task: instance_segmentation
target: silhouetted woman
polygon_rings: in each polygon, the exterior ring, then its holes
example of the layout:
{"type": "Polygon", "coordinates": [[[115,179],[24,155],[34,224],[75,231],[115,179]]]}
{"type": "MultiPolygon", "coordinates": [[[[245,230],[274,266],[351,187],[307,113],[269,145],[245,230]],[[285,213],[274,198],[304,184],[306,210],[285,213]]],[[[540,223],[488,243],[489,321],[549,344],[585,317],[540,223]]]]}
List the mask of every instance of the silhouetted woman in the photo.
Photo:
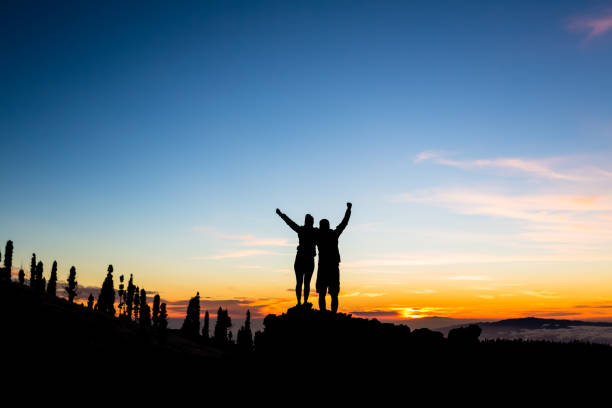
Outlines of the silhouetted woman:
{"type": "Polygon", "coordinates": [[[302,285],[304,285],[304,305],[308,300],[310,289],[310,283],[314,269],[314,257],[316,256],[315,241],[317,230],[314,226],[314,219],[310,214],[306,214],[304,226],[299,226],[285,214],[276,208],[276,213],[298,234],[299,242],[297,249],[297,253],[294,264],[294,268],[296,277],[296,288],[297,306],[301,305],[301,299],[302,285]]]}

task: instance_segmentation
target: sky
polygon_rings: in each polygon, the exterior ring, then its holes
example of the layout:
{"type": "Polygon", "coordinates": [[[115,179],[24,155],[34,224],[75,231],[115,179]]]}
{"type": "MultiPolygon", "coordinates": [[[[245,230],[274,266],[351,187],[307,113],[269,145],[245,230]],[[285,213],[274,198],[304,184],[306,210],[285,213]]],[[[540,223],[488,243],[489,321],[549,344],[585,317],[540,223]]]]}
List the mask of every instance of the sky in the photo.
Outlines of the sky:
{"type": "Polygon", "coordinates": [[[293,264],[297,237],[274,212],[277,207],[301,224],[306,213],[339,224],[348,201],[353,203],[352,218],[339,243],[342,256],[340,311],[360,316],[395,319],[435,316],[458,318],[555,317],[605,320],[612,318],[612,40],[612,1],[412,1],[293,1],[129,2],[7,1],[0,6],[0,145],[3,200],[0,204],[0,241],[14,240],[14,263],[27,269],[33,252],[44,262],[47,275],[54,259],[58,261],[60,278],[65,279],[74,264],[83,294],[103,281],[108,264],[114,265],[115,277],[133,274],[136,283],[168,301],[172,315],[183,315],[187,300],[199,290],[205,311],[222,305],[238,316],[250,308],[256,318],[295,305],[293,264]]]}

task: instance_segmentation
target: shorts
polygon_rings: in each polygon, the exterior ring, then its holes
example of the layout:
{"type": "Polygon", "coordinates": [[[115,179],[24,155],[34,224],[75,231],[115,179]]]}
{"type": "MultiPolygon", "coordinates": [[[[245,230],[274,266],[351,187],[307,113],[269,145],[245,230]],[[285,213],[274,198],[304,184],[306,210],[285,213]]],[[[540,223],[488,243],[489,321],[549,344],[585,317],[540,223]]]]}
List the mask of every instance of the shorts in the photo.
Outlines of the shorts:
{"type": "Polygon", "coordinates": [[[313,274],[314,270],[314,257],[304,256],[298,254],[295,259],[294,265],[294,269],[297,281],[301,282],[304,280],[310,280],[313,274]]]}
{"type": "Polygon", "coordinates": [[[319,262],[318,267],[316,285],[316,291],[320,294],[325,295],[328,291],[330,295],[337,295],[340,290],[339,267],[339,263],[327,264],[323,264],[319,262]]]}

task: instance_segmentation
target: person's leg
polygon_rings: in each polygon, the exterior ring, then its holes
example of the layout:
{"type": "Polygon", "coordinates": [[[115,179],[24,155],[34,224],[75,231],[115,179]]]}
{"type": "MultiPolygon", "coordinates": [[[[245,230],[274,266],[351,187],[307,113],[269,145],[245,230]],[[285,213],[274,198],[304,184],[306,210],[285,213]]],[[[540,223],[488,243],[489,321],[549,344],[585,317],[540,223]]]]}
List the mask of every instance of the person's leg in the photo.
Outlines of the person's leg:
{"type": "Polygon", "coordinates": [[[326,294],[326,291],[322,290],[320,291],[318,291],[319,298],[318,302],[319,304],[319,310],[321,311],[325,311],[326,309],[326,302],[325,298],[326,294]]]}
{"type": "Polygon", "coordinates": [[[310,263],[305,271],[304,276],[304,303],[305,305],[308,301],[310,289],[310,283],[314,270],[314,258],[313,258],[311,263],[310,263]]]}
{"type": "Polygon", "coordinates": [[[303,266],[302,266],[298,257],[296,257],[296,259],[294,263],[294,269],[296,277],[296,286],[295,290],[297,301],[297,306],[301,305],[302,283],[304,275],[303,270],[303,266]]]}
{"type": "Polygon", "coordinates": [[[339,305],[338,297],[338,293],[330,293],[331,299],[331,309],[332,313],[336,313],[338,309],[338,303],[339,305]]]}
{"type": "Polygon", "coordinates": [[[338,296],[340,288],[339,275],[339,265],[335,265],[335,267],[330,270],[330,287],[329,291],[331,298],[331,312],[336,313],[338,309],[338,296]]]}

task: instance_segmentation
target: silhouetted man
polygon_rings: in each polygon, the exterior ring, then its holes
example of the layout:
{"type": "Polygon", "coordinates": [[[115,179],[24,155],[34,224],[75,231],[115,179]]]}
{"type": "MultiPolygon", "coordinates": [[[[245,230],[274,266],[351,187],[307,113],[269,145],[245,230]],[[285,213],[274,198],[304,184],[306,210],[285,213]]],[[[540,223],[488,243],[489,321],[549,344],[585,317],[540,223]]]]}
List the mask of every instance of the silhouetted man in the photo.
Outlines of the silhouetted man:
{"type": "Polygon", "coordinates": [[[346,227],[350,218],[352,205],[351,203],[347,203],[347,207],[345,215],[342,221],[334,230],[331,230],[327,219],[320,220],[319,230],[317,236],[317,244],[319,251],[319,258],[316,287],[319,297],[319,307],[321,311],[326,310],[326,303],[325,296],[328,291],[331,298],[331,312],[336,313],[338,309],[338,296],[340,288],[339,270],[340,256],[338,246],[338,238],[346,227]]]}
{"type": "Polygon", "coordinates": [[[302,283],[304,286],[304,304],[307,304],[310,290],[310,283],[314,269],[314,257],[316,256],[315,239],[317,230],[314,226],[314,219],[310,214],[306,214],[304,226],[300,226],[283,213],[277,207],[276,212],[298,235],[299,243],[297,249],[297,253],[294,264],[294,269],[296,277],[296,290],[297,305],[301,306],[302,283]]]}

